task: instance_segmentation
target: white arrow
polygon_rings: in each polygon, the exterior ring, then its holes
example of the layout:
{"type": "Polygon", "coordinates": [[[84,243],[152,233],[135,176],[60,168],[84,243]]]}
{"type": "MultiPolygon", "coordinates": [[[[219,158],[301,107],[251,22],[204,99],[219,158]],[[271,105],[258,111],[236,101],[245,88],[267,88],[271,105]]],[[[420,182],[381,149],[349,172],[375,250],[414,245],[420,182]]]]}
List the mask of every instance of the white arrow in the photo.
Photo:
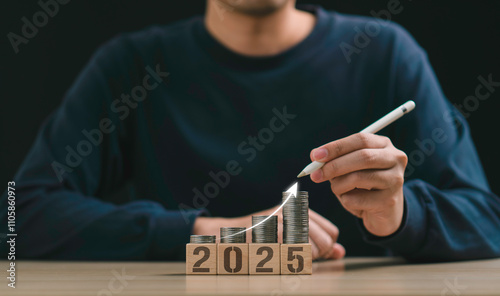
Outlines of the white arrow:
{"type": "Polygon", "coordinates": [[[269,219],[279,211],[288,201],[292,196],[295,198],[297,194],[298,182],[296,182],[287,190],[285,191],[290,193],[286,199],[276,210],[263,220],[256,224],[251,227],[239,232],[223,237],[221,239],[230,237],[246,232],[259,225],[263,223],[269,219]]]}

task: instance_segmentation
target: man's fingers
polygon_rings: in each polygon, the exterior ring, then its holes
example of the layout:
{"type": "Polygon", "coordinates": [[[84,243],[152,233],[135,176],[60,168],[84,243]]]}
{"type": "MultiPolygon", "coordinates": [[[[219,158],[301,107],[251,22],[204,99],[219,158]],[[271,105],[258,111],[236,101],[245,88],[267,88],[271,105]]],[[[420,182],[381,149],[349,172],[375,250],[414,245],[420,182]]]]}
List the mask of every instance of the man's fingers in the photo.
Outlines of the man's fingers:
{"type": "Polygon", "coordinates": [[[333,251],[329,259],[341,259],[345,256],[346,252],[344,247],[340,244],[336,243],[333,248],[333,251]]]}
{"type": "Polygon", "coordinates": [[[358,133],[349,136],[329,143],[312,150],[310,156],[312,161],[326,162],[356,150],[370,148],[381,148],[385,147],[390,144],[390,140],[386,137],[383,136],[365,133],[358,133]]]}
{"type": "Polygon", "coordinates": [[[331,237],[333,241],[336,241],[338,237],[339,233],[339,229],[332,223],[327,219],[310,209],[309,211],[310,219],[317,223],[323,230],[327,232],[327,234],[331,237]]]}
{"type": "Polygon", "coordinates": [[[390,149],[360,149],[327,162],[324,166],[311,174],[311,179],[317,183],[322,182],[350,173],[357,171],[369,169],[388,169],[394,167],[397,163],[396,159],[390,149]]]}
{"type": "Polygon", "coordinates": [[[335,243],[332,247],[330,251],[329,250],[328,255],[325,255],[321,258],[326,259],[332,259],[334,260],[341,259],[345,256],[345,252],[346,253],[344,248],[341,244],[337,243],[335,243]]]}
{"type": "Polygon", "coordinates": [[[316,246],[314,242],[311,242],[311,246],[312,260],[314,260],[320,258],[319,254],[319,250],[317,246],[316,246]]]}
{"type": "Polygon", "coordinates": [[[340,259],[344,257],[346,252],[343,246],[336,242],[339,235],[339,231],[337,227],[327,219],[312,210],[309,210],[310,218],[313,221],[309,224],[315,223],[319,225],[332,239],[334,243],[333,246],[327,247],[326,246],[327,250],[323,253],[321,257],[325,259],[340,259]]]}
{"type": "Polygon", "coordinates": [[[379,190],[371,191],[363,189],[355,189],[348,192],[338,196],[340,202],[344,208],[356,216],[360,218],[360,214],[364,211],[373,212],[378,210],[382,210],[390,208],[395,206],[398,202],[397,198],[393,198],[389,197],[395,195],[388,194],[387,190],[379,190]]]}
{"type": "Polygon", "coordinates": [[[310,220],[309,227],[309,234],[310,238],[314,243],[317,247],[319,252],[317,256],[324,258],[327,256],[329,256],[332,251],[335,242],[325,231],[325,230],[312,220],[310,220]]]}
{"type": "Polygon", "coordinates": [[[396,231],[402,223],[404,203],[404,198],[398,198],[398,196],[403,196],[403,189],[399,187],[399,191],[397,194],[391,193],[387,190],[371,191],[360,189],[356,189],[340,196],[339,199],[344,208],[359,218],[363,218],[363,224],[368,231],[374,235],[383,237],[390,235],[396,231]],[[388,209],[392,209],[397,207],[400,211],[387,211],[388,209]]]}
{"type": "MultiPolygon", "coordinates": [[[[344,249],[340,244],[336,243],[339,233],[338,228],[327,219],[312,210],[309,210],[309,234],[313,259],[323,258],[328,259],[339,259],[343,257],[345,253],[344,249]]],[[[282,222],[278,222],[278,242],[282,243],[282,233],[283,227],[282,222]]],[[[253,214],[262,215],[269,215],[277,208],[273,206],[273,208],[253,214]]],[[[278,214],[278,220],[281,220],[281,213],[278,214]]]]}
{"type": "Polygon", "coordinates": [[[332,191],[337,197],[354,189],[362,189],[371,190],[375,189],[380,190],[387,189],[404,183],[404,179],[401,175],[395,174],[394,170],[385,169],[387,170],[366,170],[358,171],[343,175],[330,180],[332,191]]]}
{"type": "MultiPolygon", "coordinates": [[[[309,210],[310,218],[310,237],[313,232],[311,229],[311,225],[314,230],[318,229],[319,230],[318,234],[324,236],[331,237],[329,238],[322,238],[322,243],[317,243],[318,245],[317,249],[319,253],[318,258],[320,257],[326,259],[338,259],[342,258],[345,254],[345,249],[340,244],[336,243],[337,239],[339,235],[339,231],[337,227],[327,219],[312,210],[309,210]],[[319,229],[316,227],[319,226],[319,229]]],[[[312,243],[316,244],[316,236],[311,238],[312,243]]]]}

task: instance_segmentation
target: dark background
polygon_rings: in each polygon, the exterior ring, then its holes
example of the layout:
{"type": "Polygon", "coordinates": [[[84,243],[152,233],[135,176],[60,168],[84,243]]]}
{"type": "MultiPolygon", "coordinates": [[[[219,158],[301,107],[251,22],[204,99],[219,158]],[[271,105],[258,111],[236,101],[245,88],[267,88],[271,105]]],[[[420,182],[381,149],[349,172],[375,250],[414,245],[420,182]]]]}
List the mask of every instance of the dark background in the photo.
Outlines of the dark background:
{"type": "MultiPolygon", "coordinates": [[[[38,0],[18,0],[3,2],[0,13],[0,103],[0,185],[11,179],[31,146],[40,124],[60,103],[64,94],[96,48],[120,32],[137,30],[153,24],[164,24],[203,13],[206,1],[196,0],[171,1],[149,0],[103,0],[71,1],[65,5],[60,5],[60,9],[28,44],[21,44],[19,53],[15,54],[7,37],[8,31],[21,35],[21,18],[25,15],[30,20],[39,9],[38,0]]],[[[467,96],[473,95],[478,82],[477,77],[492,74],[495,81],[500,81],[500,1],[422,1],[400,0],[403,10],[392,19],[405,27],[427,51],[431,62],[446,95],[453,103],[462,103],[467,96]]],[[[500,160],[498,142],[500,88],[488,99],[480,102],[479,108],[468,118],[479,154],[494,192],[500,195],[499,171],[500,160]]],[[[370,11],[386,9],[389,0],[338,0],[334,1],[299,1],[299,3],[318,3],[330,10],[353,14],[370,15],[370,11]]]]}

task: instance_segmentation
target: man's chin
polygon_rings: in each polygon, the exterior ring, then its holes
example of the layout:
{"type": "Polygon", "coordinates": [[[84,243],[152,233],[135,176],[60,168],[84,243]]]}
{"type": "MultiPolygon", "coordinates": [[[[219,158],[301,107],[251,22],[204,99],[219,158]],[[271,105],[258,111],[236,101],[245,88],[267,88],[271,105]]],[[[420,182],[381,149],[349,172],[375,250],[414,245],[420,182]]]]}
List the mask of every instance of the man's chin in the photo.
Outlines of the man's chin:
{"type": "Polygon", "coordinates": [[[291,0],[214,0],[219,1],[228,6],[232,8],[236,12],[243,14],[254,16],[266,16],[274,13],[285,6],[286,3],[291,0]]]}

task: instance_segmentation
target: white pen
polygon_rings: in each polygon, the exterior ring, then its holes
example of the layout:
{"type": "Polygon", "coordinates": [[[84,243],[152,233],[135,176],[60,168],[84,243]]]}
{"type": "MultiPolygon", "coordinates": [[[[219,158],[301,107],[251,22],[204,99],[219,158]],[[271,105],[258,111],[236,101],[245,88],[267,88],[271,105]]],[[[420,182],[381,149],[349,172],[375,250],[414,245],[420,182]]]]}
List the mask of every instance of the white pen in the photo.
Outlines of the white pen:
{"type": "MultiPolygon", "coordinates": [[[[379,131],[393,122],[400,118],[404,115],[412,111],[415,107],[415,102],[411,100],[405,103],[389,113],[367,127],[360,132],[363,133],[375,133],[379,131]]],[[[314,161],[306,166],[297,177],[299,178],[308,175],[317,170],[321,168],[325,164],[322,162],[314,161]]]]}

